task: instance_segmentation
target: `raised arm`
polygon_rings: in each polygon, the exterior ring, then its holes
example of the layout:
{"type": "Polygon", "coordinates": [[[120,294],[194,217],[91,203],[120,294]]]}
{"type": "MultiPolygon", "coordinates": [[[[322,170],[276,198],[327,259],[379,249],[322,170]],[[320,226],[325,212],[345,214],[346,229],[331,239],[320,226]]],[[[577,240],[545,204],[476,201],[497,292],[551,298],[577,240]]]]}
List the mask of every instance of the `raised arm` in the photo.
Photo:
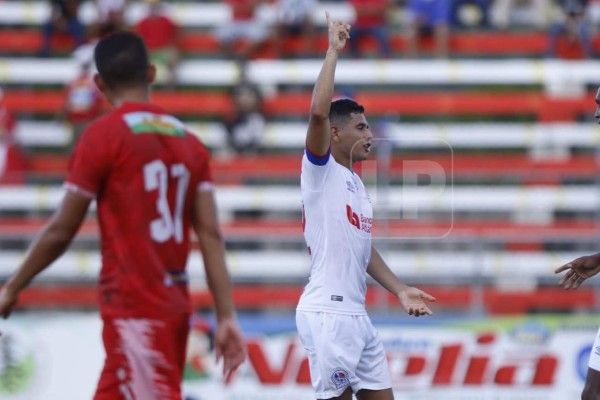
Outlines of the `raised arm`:
{"type": "Polygon", "coordinates": [[[320,72],[313,91],[311,103],[310,116],[306,142],[307,149],[315,155],[321,156],[326,154],[330,146],[330,135],[329,112],[334,90],[334,84],[335,70],[339,53],[345,45],[347,39],[349,39],[350,25],[338,20],[334,22],[330,20],[330,14],[326,12],[329,36],[329,45],[322,68],[320,72]]]}
{"type": "Polygon", "coordinates": [[[217,362],[222,356],[224,360],[223,373],[228,377],[245,360],[246,352],[243,337],[237,323],[233,304],[231,283],[225,262],[225,248],[218,224],[217,210],[212,191],[199,191],[196,195],[194,206],[195,210],[194,227],[201,247],[208,285],[214,300],[217,319],[217,330],[215,336],[215,346],[217,362]]]}
{"type": "Polygon", "coordinates": [[[432,315],[432,312],[424,301],[434,302],[435,298],[423,291],[414,287],[410,287],[399,280],[389,268],[376,249],[372,246],[371,258],[367,268],[367,273],[376,281],[387,290],[396,295],[400,303],[404,309],[409,315],[413,315],[417,317],[421,315],[432,315]]]}
{"type": "Polygon", "coordinates": [[[64,197],[59,208],[30,246],[24,260],[21,265],[0,290],[0,315],[5,318],[9,316],[18,299],[19,294],[31,281],[34,277],[46,268],[61,255],[68,247],[84,219],[91,200],[89,198],[76,193],[67,192],[64,197]]]}

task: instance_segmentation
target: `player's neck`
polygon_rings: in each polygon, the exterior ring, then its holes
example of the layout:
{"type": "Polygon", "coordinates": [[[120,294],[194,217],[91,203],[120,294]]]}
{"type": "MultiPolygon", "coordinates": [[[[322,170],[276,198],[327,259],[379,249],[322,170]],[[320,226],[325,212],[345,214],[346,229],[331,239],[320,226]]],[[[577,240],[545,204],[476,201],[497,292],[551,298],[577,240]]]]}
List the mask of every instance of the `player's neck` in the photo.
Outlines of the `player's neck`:
{"type": "Polygon", "coordinates": [[[350,157],[344,155],[339,153],[332,149],[332,154],[336,162],[341,165],[353,172],[353,166],[354,164],[350,158],[350,157]]]}
{"type": "Polygon", "coordinates": [[[150,102],[150,97],[148,88],[130,88],[114,94],[112,101],[115,108],[117,108],[127,102],[146,103],[150,102]]]}

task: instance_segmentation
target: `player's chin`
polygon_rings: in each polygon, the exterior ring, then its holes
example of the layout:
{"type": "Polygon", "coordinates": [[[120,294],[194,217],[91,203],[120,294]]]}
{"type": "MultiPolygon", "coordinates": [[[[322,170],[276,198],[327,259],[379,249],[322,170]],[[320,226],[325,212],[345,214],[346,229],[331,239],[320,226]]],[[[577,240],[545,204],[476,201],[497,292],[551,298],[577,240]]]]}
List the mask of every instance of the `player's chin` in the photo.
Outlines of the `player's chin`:
{"type": "Polygon", "coordinates": [[[358,162],[363,161],[368,159],[370,152],[367,150],[362,150],[361,148],[361,151],[358,151],[353,154],[353,158],[358,162]]]}

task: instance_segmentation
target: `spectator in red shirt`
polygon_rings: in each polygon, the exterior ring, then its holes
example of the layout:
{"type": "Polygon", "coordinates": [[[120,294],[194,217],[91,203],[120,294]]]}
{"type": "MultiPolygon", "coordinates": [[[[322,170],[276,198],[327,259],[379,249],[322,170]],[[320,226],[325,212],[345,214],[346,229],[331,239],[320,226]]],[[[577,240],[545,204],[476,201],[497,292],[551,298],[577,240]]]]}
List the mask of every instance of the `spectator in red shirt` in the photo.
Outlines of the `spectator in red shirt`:
{"type": "Polygon", "coordinates": [[[357,57],[359,54],[359,43],[361,38],[370,36],[376,39],[379,45],[379,55],[388,59],[391,55],[387,26],[387,16],[389,11],[391,11],[392,4],[392,0],[352,0],[350,1],[356,12],[356,19],[352,26],[352,30],[351,34],[353,39],[350,42],[350,49],[353,56],[357,57]]]}
{"type": "Polygon", "coordinates": [[[176,71],[179,59],[179,50],[178,45],[179,29],[172,19],[165,15],[160,0],[146,0],[150,7],[149,14],[136,25],[135,30],[144,40],[150,54],[151,60],[157,67],[158,71],[157,82],[166,81],[169,86],[173,87],[176,83],[176,71]]]}
{"type": "Polygon", "coordinates": [[[231,8],[232,14],[232,18],[230,22],[220,27],[215,31],[215,35],[224,48],[225,53],[231,57],[235,56],[234,45],[237,40],[243,39],[246,43],[246,47],[235,57],[243,60],[252,57],[261,45],[267,40],[270,35],[271,31],[270,27],[258,20],[256,13],[258,7],[262,0],[225,0],[231,8]]]}

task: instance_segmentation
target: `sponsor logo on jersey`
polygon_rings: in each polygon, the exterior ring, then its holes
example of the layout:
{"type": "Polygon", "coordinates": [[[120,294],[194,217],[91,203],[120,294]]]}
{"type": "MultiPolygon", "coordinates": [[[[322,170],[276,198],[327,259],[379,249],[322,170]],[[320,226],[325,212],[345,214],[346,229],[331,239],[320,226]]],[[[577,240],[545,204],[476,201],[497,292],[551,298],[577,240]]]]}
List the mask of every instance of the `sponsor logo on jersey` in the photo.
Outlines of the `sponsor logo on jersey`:
{"type": "Polygon", "coordinates": [[[350,205],[346,205],[346,210],[348,221],[359,230],[361,230],[367,233],[371,233],[372,225],[373,221],[372,217],[367,217],[361,214],[359,218],[358,214],[353,211],[350,205]]]}
{"type": "Polygon", "coordinates": [[[334,301],[343,302],[343,296],[335,295],[331,295],[331,301],[334,301]]]}
{"type": "Polygon", "coordinates": [[[596,346],[594,349],[594,353],[597,355],[600,355],[600,346],[596,346]]]}
{"type": "Polygon", "coordinates": [[[331,379],[337,389],[339,389],[349,385],[350,384],[348,374],[345,370],[341,369],[338,369],[332,374],[331,379]]]}
{"type": "Polygon", "coordinates": [[[147,134],[147,133],[168,135],[169,136],[184,136],[185,132],[185,128],[183,123],[174,117],[167,115],[156,114],[149,112],[134,112],[123,115],[124,120],[134,134],[147,134]]]}

